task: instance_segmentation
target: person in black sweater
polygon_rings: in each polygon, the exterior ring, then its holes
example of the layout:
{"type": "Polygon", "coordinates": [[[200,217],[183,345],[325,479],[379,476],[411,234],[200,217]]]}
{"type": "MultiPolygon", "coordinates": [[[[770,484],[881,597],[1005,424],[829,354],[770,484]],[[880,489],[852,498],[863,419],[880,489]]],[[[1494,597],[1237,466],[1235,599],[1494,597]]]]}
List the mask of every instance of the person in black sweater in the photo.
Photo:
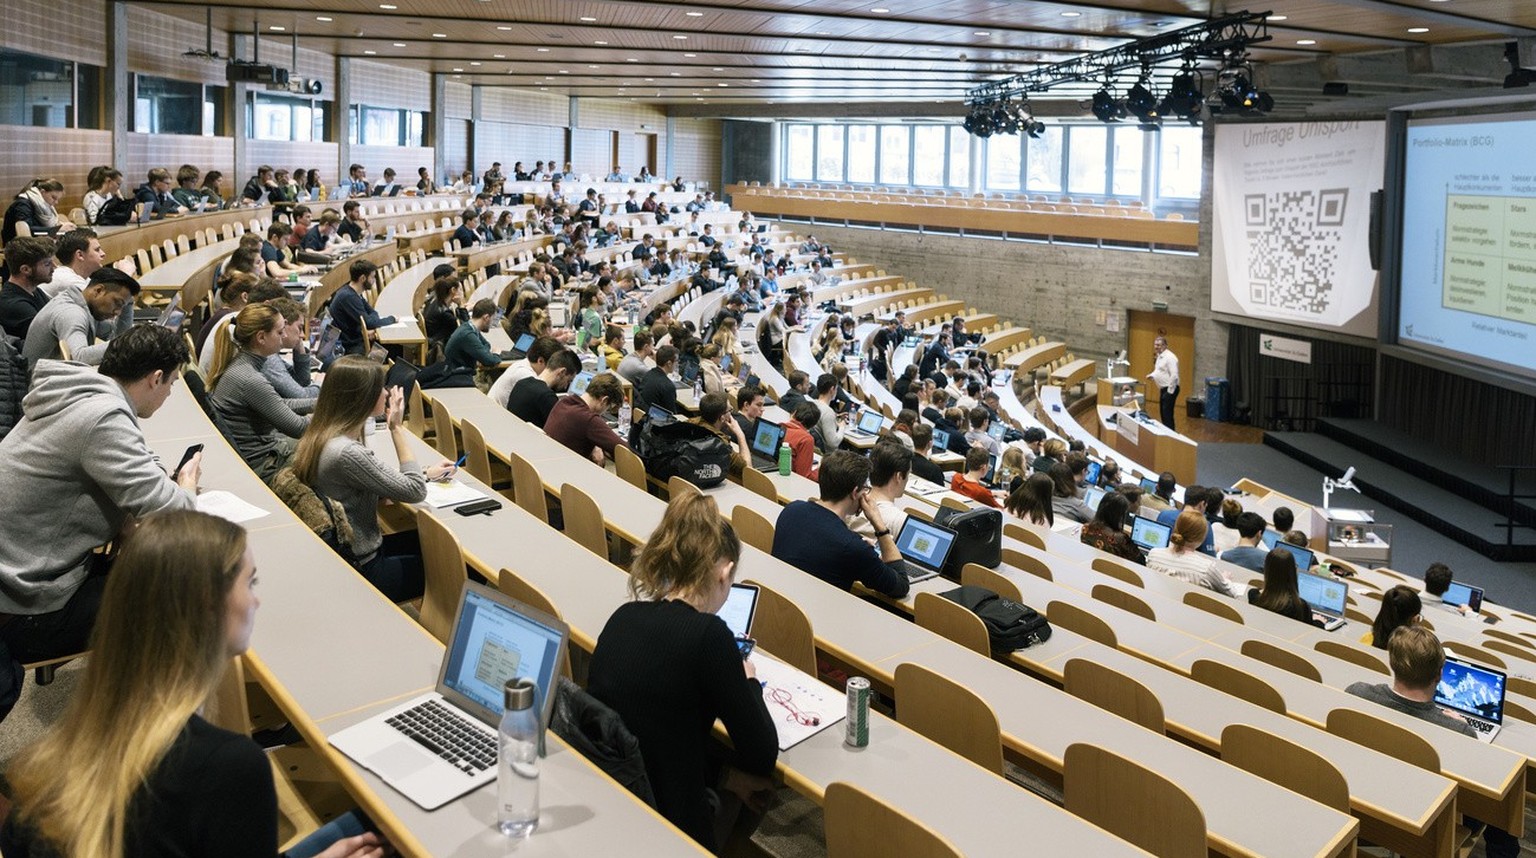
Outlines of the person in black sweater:
{"type": "Polygon", "coordinates": [[[543,428],[549,414],[558,400],[557,393],[564,393],[581,369],[581,361],[573,350],[563,349],[547,359],[545,367],[539,374],[518,380],[508,395],[507,410],[527,422],[543,428]]]}
{"type": "Polygon", "coordinates": [[[677,389],[669,374],[676,369],[679,354],[679,350],[670,344],[658,349],[656,353],[656,365],[648,370],[634,386],[634,393],[638,395],[639,401],[634,411],[637,422],[643,418],[648,408],[652,406],[659,406],[676,415],[678,411],[677,389]]]}
{"type": "MultiPolygon", "coordinates": [[[[266,753],[249,737],[214,727],[197,713],[223,677],[230,659],[246,650],[259,602],[254,591],[255,565],[242,528],[223,519],[189,510],[146,516],[119,555],[105,585],[82,684],[49,734],[14,758],[7,769],[14,805],[0,832],[0,851],[10,858],[52,858],[63,855],[105,855],[144,858],[172,855],[271,858],[278,854],[277,798],[266,753]]],[[[373,858],[384,855],[384,843],[349,814],[296,846],[294,851],[326,858],[373,858]]]]}
{"type": "Polygon", "coordinates": [[[781,512],[775,527],[771,555],[846,591],[856,582],[896,600],[906,597],[910,584],[900,565],[903,559],[896,545],[895,538],[870,495],[869,482],[872,466],[866,455],[838,449],[824,456],[819,471],[819,500],[792,502],[781,512]],[[860,512],[870,523],[877,548],[847,527],[846,519],[860,512]]]}
{"type": "Polygon", "coordinates": [[[912,467],[912,475],[943,486],[948,482],[941,467],[930,459],[933,436],[933,428],[924,422],[913,425],[911,434],[914,452],[912,467]]]}
{"type": "Polygon", "coordinates": [[[1312,608],[1299,596],[1297,578],[1298,573],[1293,553],[1278,547],[1271,550],[1264,560],[1264,583],[1262,589],[1248,591],[1248,601],[1252,604],[1293,619],[1322,627],[1322,624],[1314,621],[1312,608]]]}
{"type": "Polygon", "coordinates": [[[433,283],[433,296],[424,306],[422,315],[428,346],[434,346],[440,352],[454,332],[464,322],[469,321],[469,313],[465,305],[461,280],[450,271],[446,276],[437,276],[433,283]]]}
{"type": "Polygon", "coordinates": [[[657,529],[635,559],[630,574],[630,590],[637,599],[615,610],[598,638],[589,667],[589,692],[616,712],[636,738],[660,813],[705,847],[716,850],[716,830],[730,823],[716,812],[734,813],[738,806],[733,801],[716,801],[711,791],[717,784],[749,806],[757,806],[768,788],[778,752],[776,728],[764,702],[753,662],[742,658],[730,629],[714,614],[725,604],[740,555],[740,541],[712,498],[691,492],[675,495],[657,529]],[[717,719],[724,724],[732,746],[731,767],[722,775],[712,760],[711,731],[717,719]]]}

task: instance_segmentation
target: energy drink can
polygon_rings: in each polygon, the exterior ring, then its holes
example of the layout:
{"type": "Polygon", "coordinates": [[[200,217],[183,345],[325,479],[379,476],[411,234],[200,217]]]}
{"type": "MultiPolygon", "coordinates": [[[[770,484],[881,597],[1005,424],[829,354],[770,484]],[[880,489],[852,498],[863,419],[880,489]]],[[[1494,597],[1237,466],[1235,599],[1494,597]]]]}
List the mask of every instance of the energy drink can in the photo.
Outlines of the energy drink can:
{"type": "Polygon", "coordinates": [[[847,710],[845,744],[851,747],[860,748],[867,747],[869,740],[869,721],[871,694],[870,680],[862,677],[852,677],[846,683],[847,710]]]}

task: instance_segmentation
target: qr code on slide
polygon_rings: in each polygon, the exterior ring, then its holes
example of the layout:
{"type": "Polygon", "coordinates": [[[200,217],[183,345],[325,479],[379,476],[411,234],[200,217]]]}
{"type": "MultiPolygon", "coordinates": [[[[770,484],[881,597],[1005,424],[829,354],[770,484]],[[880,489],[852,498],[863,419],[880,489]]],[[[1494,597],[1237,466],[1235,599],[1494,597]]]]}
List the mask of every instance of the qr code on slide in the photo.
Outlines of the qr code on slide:
{"type": "Polygon", "coordinates": [[[1325,316],[1331,304],[1338,271],[1343,224],[1349,190],[1345,188],[1244,195],[1246,233],[1249,247],[1248,262],[1249,296],[1253,303],[1309,316],[1325,316]]]}

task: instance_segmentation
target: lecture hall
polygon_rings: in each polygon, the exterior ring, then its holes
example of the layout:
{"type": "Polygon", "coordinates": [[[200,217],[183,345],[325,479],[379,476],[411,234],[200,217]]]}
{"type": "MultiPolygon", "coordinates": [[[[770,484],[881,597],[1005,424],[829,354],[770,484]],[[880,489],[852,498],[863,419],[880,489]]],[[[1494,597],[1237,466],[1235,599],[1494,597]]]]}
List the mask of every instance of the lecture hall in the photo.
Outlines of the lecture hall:
{"type": "Polygon", "coordinates": [[[817,10],[786,0],[581,0],[568,6],[512,0],[7,0],[0,44],[0,857],[702,855],[796,858],[1004,856],[1536,858],[1525,806],[1536,785],[1536,128],[1536,5],[1524,0],[1283,0],[1247,8],[1157,0],[843,3],[817,10]]]}

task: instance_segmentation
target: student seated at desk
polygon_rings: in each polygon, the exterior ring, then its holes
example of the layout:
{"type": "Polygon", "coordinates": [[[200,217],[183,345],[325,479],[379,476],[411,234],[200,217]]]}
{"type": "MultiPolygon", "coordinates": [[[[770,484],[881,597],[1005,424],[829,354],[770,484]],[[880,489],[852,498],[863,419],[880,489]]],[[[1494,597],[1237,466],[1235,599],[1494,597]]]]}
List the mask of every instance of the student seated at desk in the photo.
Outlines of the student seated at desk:
{"type": "Polygon", "coordinates": [[[679,349],[671,344],[659,348],[656,353],[656,365],[647,371],[634,386],[634,392],[637,397],[634,412],[637,419],[642,418],[649,407],[658,406],[674,414],[678,412],[677,389],[669,375],[677,370],[679,349]]]}
{"type": "Polygon", "coordinates": [[[821,412],[814,401],[801,401],[794,409],[790,419],[784,423],[785,435],[782,443],[789,445],[791,452],[791,472],[809,479],[815,479],[815,459],[817,443],[814,433],[816,422],[821,412]]]}
{"type": "Polygon", "coordinates": [[[1092,520],[1082,527],[1079,537],[1082,543],[1122,558],[1144,565],[1146,560],[1139,547],[1134,544],[1125,530],[1126,516],[1129,505],[1127,498],[1118,492],[1112,491],[1102,497],[1092,520]]]}
{"type": "Polygon", "coordinates": [[[489,330],[497,312],[495,302],[490,299],[480,299],[471,310],[469,320],[462,323],[448,339],[444,348],[444,361],[449,369],[473,369],[477,367],[496,367],[511,355],[494,352],[484,334],[489,330]]]}
{"type": "Polygon", "coordinates": [[[207,384],[208,399],[219,419],[220,428],[239,454],[264,481],[268,482],[291,459],[297,440],[305,431],[309,420],[299,412],[313,410],[315,399],[288,400],[281,397],[263,372],[267,359],[281,350],[284,324],[282,314],[268,304],[248,305],[236,315],[231,325],[232,338],[221,335],[214,339],[214,356],[207,384]]]}
{"type": "Polygon", "coordinates": [[[1265,522],[1261,515],[1251,512],[1243,512],[1237,516],[1236,524],[1238,535],[1238,542],[1236,546],[1221,553],[1218,557],[1222,560],[1256,572],[1263,572],[1266,567],[1268,552],[1262,545],[1262,537],[1265,530],[1265,522]]]}
{"type": "Polygon", "coordinates": [[[912,474],[926,481],[941,485],[946,482],[943,469],[929,458],[932,452],[933,428],[925,423],[918,422],[912,425],[911,436],[913,454],[912,465],[912,474]]]}
{"type": "Polygon", "coordinates": [[[1264,580],[1262,588],[1248,590],[1248,601],[1254,605],[1284,616],[1321,627],[1322,623],[1314,622],[1312,609],[1298,593],[1297,572],[1294,554],[1284,549],[1276,548],[1268,552],[1262,569],[1264,580]]]}
{"type": "MultiPolygon", "coordinates": [[[[587,691],[616,712],[637,741],[659,812],[704,847],[716,851],[732,828],[741,805],[758,806],[758,795],[767,790],[777,757],[777,734],[752,662],[743,659],[728,626],[716,616],[728,597],[742,549],[738,537],[711,497],[688,491],[672,499],[659,526],[635,558],[629,574],[634,600],[617,608],[605,624],[592,654],[587,691]],[[729,765],[720,765],[710,736],[715,721],[723,723],[730,740],[729,765]]],[[[738,826],[737,835],[751,835],[738,826]]]]}
{"type": "Polygon", "coordinates": [[[624,330],[616,325],[609,324],[605,327],[602,344],[600,346],[599,353],[605,367],[612,372],[618,371],[625,357],[625,353],[623,349],[624,330]]]}
{"type": "Polygon", "coordinates": [[[900,565],[902,558],[893,534],[870,493],[871,462],[861,454],[842,450],[829,453],[822,461],[819,479],[820,496],[818,500],[793,501],[782,510],[774,528],[773,556],[846,591],[856,582],[896,600],[907,597],[909,583],[900,565]],[[860,514],[867,519],[877,543],[873,546],[849,528],[848,519],[860,514]]]}
{"type": "Polygon", "coordinates": [[[999,508],[1003,507],[991,490],[981,482],[989,469],[991,457],[985,448],[973,447],[965,451],[965,459],[962,472],[955,473],[950,482],[950,490],[990,507],[999,508]]]}
{"type": "Polygon", "coordinates": [[[1079,476],[1086,468],[1086,458],[1080,453],[1069,453],[1066,461],[1052,466],[1048,473],[1053,482],[1053,510],[1056,516],[1085,524],[1093,519],[1094,513],[1081,498],[1081,490],[1078,485],[1079,476]]]}
{"type": "MultiPolygon", "coordinates": [[[[194,337],[194,347],[196,354],[200,356],[200,365],[206,370],[211,363],[211,350],[207,345],[210,335],[227,319],[237,313],[247,305],[250,294],[263,281],[276,284],[274,279],[267,277],[259,277],[255,274],[226,267],[216,284],[220,307],[212,312],[194,337]]],[[[287,290],[279,286],[285,296],[287,290]]]]}
{"type": "Polygon", "coordinates": [[[548,358],[566,348],[557,340],[549,337],[536,338],[524,358],[512,361],[492,385],[488,395],[501,407],[505,407],[511,392],[519,381],[541,373],[547,364],[548,358]]]}
{"type": "MultiPolygon", "coordinates": [[[[894,439],[887,437],[879,440],[867,455],[871,465],[869,495],[887,527],[894,533],[900,533],[909,515],[900,504],[905,494],[914,458],[912,451],[894,439]]],[[[874,528],[867,518],[856,514],[849,521],[849,527],[862,536],[873,539],[874,528]]]]}
{"type": "Polygon", "coordinates": [[[1383,593],[1380,607],[1370,630],[1359,640],[1379,649],[1388,649],[1388,644],[1394,631],[1403,626],[1417,625],[1421,617],[1422,603],[1418,592],[1405,585],[1396,585],[1383,593]]]}
{"type": "MultiPolygon", "coordinates": [[[[314,382],[311,374],[312,358],[308,351],[307,317],[304,306],[284,293],[279,296],[267,298],[263,301],[281,314],[283,321],[281,332],[281,351],[290,352],[286,361],[281,352],[268,357],[262,368],[263,374],[282,398],[300,403],[319,396],[320,385],[314,382]]],[[[308,413],[303,404],[296,405],[296,413],[308,413]]],[[[281,291],[281,286],[268,281],[272,286],[281,291]]],[[[266,294],[258,290],[253,295],[266,294]]]]}
{"type": "Polygon", "coordinates": [[[385,389],[386,367],[361,356],[345,356],[334,362],[326,376],[309,425],[294,454],[292,468],[295,476],[315,491],[344,505],[353,533],[351,548],[358,571],[393,602],[402,602],[422,595],[424,577],[419,549],[403,550],[387,546],[377,523],[380,500],[417,504],[427,497],[427,481],[450,478],[456,470],[452,462],[441,460],[425,470],[418,464],[403,423],[404,395],[398,387],[385,389]],[[398,468],[386,466],[366,445],[364,438],[365,423],[383,415],[399,463],[398,468]]]}
{"type": "MultiPolygon", "coordinates": [[[[1183,510],[1171,508],[1160,511],[1157,516],[1157,521],[1172,528],[1183,512],[1196,512],[1207,525],[1206,534],[1202,543],[1199,547],[1199,552],[1215,557],[1214,544],[1207,512],[1220,504],[1223,494],[1219,488],[1210,488],[1194,485],[1185,487],[1183,510]]],[[[1160,490],[1162,483],[1160,479],[1159,484],[1160,490]]]]}
{"type": "Polygon", "coordinates": [[[1426,570],[1423,577],[1425,587],[1421,595],[1421,601],[1426,604],[1435,605],[1466,615],[1473,612],[1467,604],[1453,605],[1444,602],[1443,596],[1453,581],[1453,573],[1449,566],[1441,562],[1433,562],[1426,570]]]}
{"type": "MultiPolygon", "coordinates": [[[[11,762],[6,773],[15,803],[0,833],[0,849],[13,858],[89,855],[129,858],[176,855],[272,857],[278,853],[278,804],[267,754],[249,737],[215,727],[203,719],[200,710],[221,682],[231,659],[247,650],[259,601],[255,591],[256,564],[242,527],[209,515],[183,510],[143,518],[100,593],[100,617],[80,684],[57,724],[11,762]]],[[[305,839],[292,853],[327,858],[373,858],[384,853],[378,835],[364,832],[354,813],[305,839]]]]}
{"type": "Polygon", "coordinates": [[[468,310],[464,305],[465,299],[462,285],[458,277],[453,275],[450,267],[448,275],[434,275],[431,298],[424,307],[422,313],[423,326],[429,350],[435,347],[441,351],[458,327],[471,319],[468,310]]]}
{"type": "MultiPolygon", "coordinates": [[[[1473,737],[1477,735],[1476,730],[1463,719],[1444,711],[1435,701],[1436,688],[1441,679],[1445,658],[1443,648],[1433,632],[1420,626],[1410,625],[1394,630],[1387,644],[1393,682],[1376,684],[1356,682],[1346,688],[1347,692],[1422,720],[1473,737]]],[[[1464,823],[1475,829],[1481,826],[1487,858],[1516,858],[1521,851],[1519,838],[1502,829],[1467,818],[1464,823]]]]}
{"type": "Polygon", "coordinates": [[[1153,548],[1147,555],[1147,567],[1180,580],[1207,588],[1235,599],[1246,591],[1246,586],[1231,581],[1218,567],[1215,559],[1198,551],[1208,535],[1208,526],[1203,515],[1195,510],[1187,509],[1177,515],[1168,547],[1153,548]]]}
{"type": "Polygon", "coordinates": [[[32,386],[23,401],[24,416],[0,444],[0,520],[6,523],[0,549],[0,633],[16,660],[28,662],[72,654],[86,649],[111,557],[92,551],[117,537],[128,522],[159,511],[194,508],[201,453],[177,474],[168,475],[145,442],[139,421],[153,416],[166,399],[189,358],[182,338],[165,327],[141,324],[110,342],[99,369],[66,362],[43,361],[34,369],[32,386]]]}
{"type": "Polygon", "coordinates": [[[1214,502],[1219,513],[1219,518],[1211,523],[1213,550],[1217,556],[1237,546],[1241,538],[1237,522],[1244,510],[1238,501],[1228,497],[1218,489],[1214,489],[1214,502]]]}
{"type": "Polygon", "coordinates": [[[1059,439],[1054,438],[1044,441],[1041,445],[1041,452],[1028,461],[1033,471],[1048,474],[1052,466],[1065,460],[1067,449],[1066,443],[1059,439]]]}
{"type": "Polygon", "coordinates": [[[1009,493],[1005,506],[1008,512],[1028,523],[1050,527],[1054,525],[1054,507],[1052,502],[1055,488],[1054,482],[1048,474],[1035,472],[1025,479],[1018,489],[1009,493]]]}
{"type": "Polygon", "coordinates": [[[565,393],[576,375],[581,372],[581,361],[573,351],[563,348],[548,359],[543,370],[537,374],[518,381],[509,394],[506,408],[513,414],[528,423],[543,428],[550,412],[558,401],[557,393],[565,393]]]}
{"type": "Polygon", "coordinates": [[[731,454],[727,471],[729,477],[738,480],[750,457],[750,451],[746,433],[738,424],[731,413],[728,400],[724,394],[709,393],[700,398],[697,417],[689,418],[690,422],[708,429],[730,448],[731,454]]]}
{"type": "Polygon", "coordinates": [[[30,324],[21,353],[31,366],[44,359],[61,359],[66,346],[71,360],[92,365],[100,363],[108,342],[98,342],[98,323],[116,319],[111,336],[118,336],[133,326],[132,314],[124,312],[140,292],[139,282],[117,268],[103,267],[92,274],[84,288],[69,286],[61,290],[39,311],[30,324]]]}
{"type": "Polygon", "coordinates": [[[275,279],[284,280],[291,274],[310,274],[316,270],[311,266],[298,264],[283,249],[287,247],[289,237],[293,231],[292,227],[282,222],[273,222],[268,228],[266,241],[261,245],[260,254],[266,275],[275,279]]]}
{"type": "Polygon", "coordinates": [[[617,446],[629,446],[607,422],[607,414],[618,409],[625,398],[618,378],[611,373],[602,373],[592,379],[582,394],[569,394],[559,399],[546,419],[544,427],[546,435],[578,453],[602,465],[606,458],[612,458],[617,446]]]}
{"type": "Polygon", "coordinates": [[[1272,521],[1271,523],[1275,530],[1282,534],[1289,532],[1294,527],[1294,512],[1288,507],[1276,507],[1272,513],[1272,521]]]}
{"type": "Polygon", "coordinates": [[[348,272],[350,281],[335,292],[330,302],[330,314],[339,333],[340,344],[347,354],[363,354],[366,350],[366,331],[394,324],[397,320],[392,316],[380,316],[363,296],[363,292],[376,286],[378,265],[365,259],[358,259],[349,266],[348,272]]]}
{"type": "Polygon", "coordinates": [[[653,367],[655,351],[651,332],[643,327],[637,327],[632,338],[633,347],[630,353],[624,356],[615,370],[620,377],[629,382],[632,386],[637,384],[647,371],[653,367]]]}

